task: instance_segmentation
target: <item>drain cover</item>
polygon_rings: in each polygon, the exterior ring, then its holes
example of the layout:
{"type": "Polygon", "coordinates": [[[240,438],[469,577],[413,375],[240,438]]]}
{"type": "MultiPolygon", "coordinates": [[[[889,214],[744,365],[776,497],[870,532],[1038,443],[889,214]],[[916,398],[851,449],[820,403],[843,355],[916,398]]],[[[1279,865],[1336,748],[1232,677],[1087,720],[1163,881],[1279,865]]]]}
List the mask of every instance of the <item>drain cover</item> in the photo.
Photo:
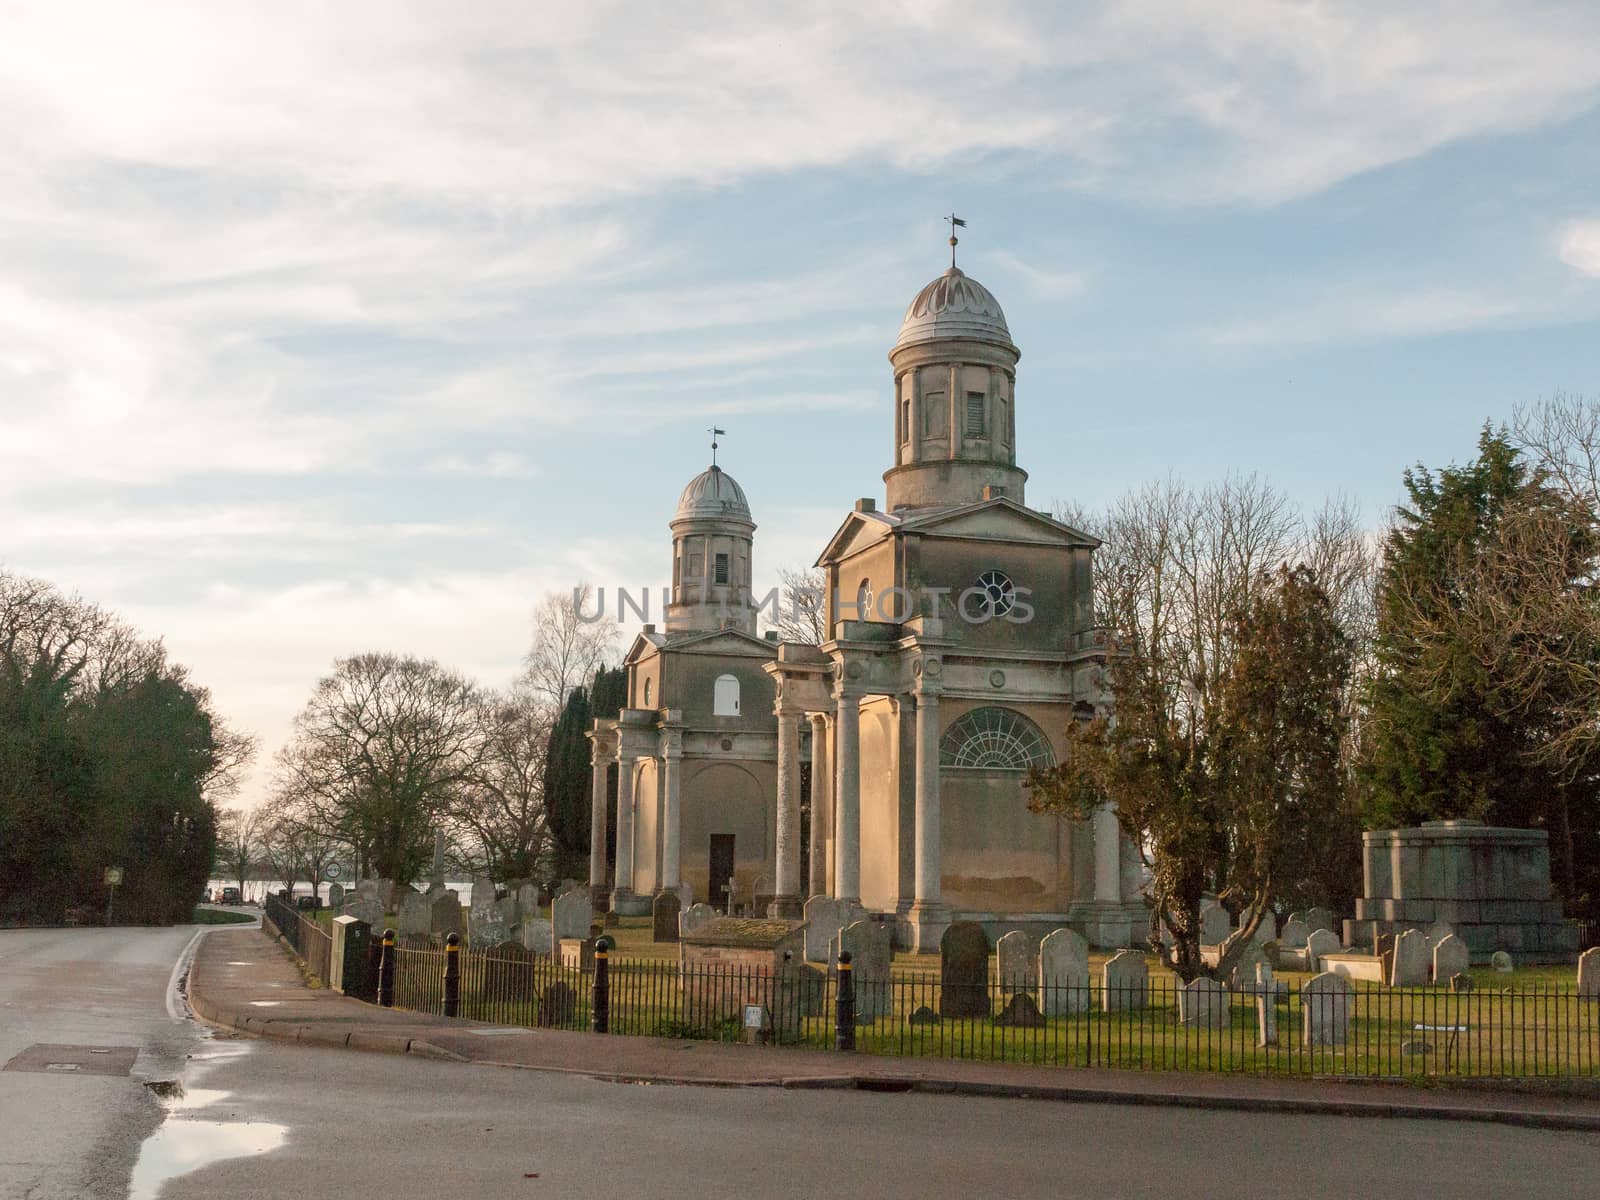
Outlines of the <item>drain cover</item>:
{"type": "Polygon", "coordinates": [[[3,1070],[8,1071],[108,1076],[125,1076],[130,1073],[138,1053],[138,1047],[70,1045],[41,1043],[26,1048],[7,1062],[3,1070]]]}

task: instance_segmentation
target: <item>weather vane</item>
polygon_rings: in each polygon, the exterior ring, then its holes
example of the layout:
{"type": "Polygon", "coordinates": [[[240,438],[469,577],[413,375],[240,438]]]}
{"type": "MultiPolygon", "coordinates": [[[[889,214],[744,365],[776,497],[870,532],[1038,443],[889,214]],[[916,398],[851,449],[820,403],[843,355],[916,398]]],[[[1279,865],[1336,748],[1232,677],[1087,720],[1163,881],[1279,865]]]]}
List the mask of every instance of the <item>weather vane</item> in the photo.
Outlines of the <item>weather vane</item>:
{"type": "Polygon", "coordinates": [[[965,227],[967,223],[953,213],[944,219],[951,225],[951,235],[949,239],[949,244],[951,248],[951,265],[953,271],[956,267],[956,248],[958,244],[958,239],[955,233],[956,227],[965,227]]]}
{"type": "Polygon", "coordinates": [[[720,436],[726,436],[726,430],[714,426],[707,429],[712,436],[711,446],[713,457],[712,467],[717,468],[717,459],[718,443],[716,439],[720,436]]]}

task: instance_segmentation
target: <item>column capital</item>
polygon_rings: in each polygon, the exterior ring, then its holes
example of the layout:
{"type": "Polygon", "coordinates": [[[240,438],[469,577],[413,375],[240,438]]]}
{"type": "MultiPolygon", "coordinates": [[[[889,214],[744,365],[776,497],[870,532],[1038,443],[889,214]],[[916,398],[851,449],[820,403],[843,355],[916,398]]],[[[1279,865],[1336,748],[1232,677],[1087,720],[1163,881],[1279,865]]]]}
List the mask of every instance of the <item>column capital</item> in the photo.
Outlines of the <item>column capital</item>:
{"type": "Polygon", "coordinates": [[[663,759],[676,760],[681,758],[683,734],[681,729],[674,727],[662,730],[659,739],[659,754],[663,759]]]}

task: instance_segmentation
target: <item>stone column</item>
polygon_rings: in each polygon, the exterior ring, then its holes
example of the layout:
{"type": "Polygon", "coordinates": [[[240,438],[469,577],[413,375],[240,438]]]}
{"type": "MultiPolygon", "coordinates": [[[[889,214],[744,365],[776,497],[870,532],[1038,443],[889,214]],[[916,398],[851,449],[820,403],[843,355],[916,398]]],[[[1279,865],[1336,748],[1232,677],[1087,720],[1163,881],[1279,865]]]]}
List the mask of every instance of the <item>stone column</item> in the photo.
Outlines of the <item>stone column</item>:
{"type": "Polygon", "coordinates": [[[911,381],[911,413],[912,427],[910,431],[911,443],[909,461],[916,462],[923,458],[923,442],[925,422],[923,411],[923,400],[921,382],[921,367],[912,367],[909,373],[911,381]]]}
{"type": "Polygon", "coordinates": [[[809,875],[808,896],[827,895],[828,889],[827,848],[827,831],[831,824],[832,791],[831,782],[825,769],[827,762],[827,718],[823,713],[811,714],[812,730],[811,815],[809,875]]]}
{"type": "Polygon", "coordinates": [[[633,895],[633,862],[634,852],[633,839],[634,765],[633,756],[619,746],[616,830],[615,878],[612,896],[612,908],[618,911],[618,901],[630,899],[633,895]]]}
{"type": "Polygon", "coordinates": [[[964,407],[960,394],[961,388],[962,364],[953,362],[949,367],[947,400],[949,412],[949,421],[948,458],[955,459],[961,455],[964,437],[964,423],[961,419],[964,407]]]}
{"type": "Polygon", "coordinates": [[[800,839],[800,790],[799,731],[800,712],[780,697],[776,711],[777,725],[776,879],[773,898],[767,913],[772,918],[793,919],[801,914],[800,839]]]}
{"type": "Polygon", "coordinates": [[[923,691],[916,695],[915,739],[916,749],[915,772],[915,855],[914,904],[918,907],[939,906],[941,899],[939,736],[939,693],[923,691]]]}
{"type": "Polygon", "coordinates": [[[681,746],[675,733],[664,739],[662,766],[663,772],[663,799],[661,840],[662,854],[661,890],[677,890],[681,880],[681,851],[680,847],[681,819],[680,813],[681,781],[681,746]]]}
{"type": "Polygon", "coordinates": [[[860,900],[860,866],[859,694],[841,689],[836,693],[837,713],[835,729],[836,800],[835,849],[835,898],[860,900]]]}
{"type": "Polygon", "coordinates": [[[1114,806],[1105,804],[1097,808],[1092,819],[1094,860],[1094,896],[1096,901],[1117,903],[1121,900],[1120,876],[1121,872],[1121,833],[1114,806]]]}
{"type": "Polygon", "coordinates": [[[592,767],[590,874],[589,881],[592,889],[603,889],[606,882],[606,836],[608,820],[608,800],[607,791],[609,758],[601,755],[596,745],[592,767]]]}

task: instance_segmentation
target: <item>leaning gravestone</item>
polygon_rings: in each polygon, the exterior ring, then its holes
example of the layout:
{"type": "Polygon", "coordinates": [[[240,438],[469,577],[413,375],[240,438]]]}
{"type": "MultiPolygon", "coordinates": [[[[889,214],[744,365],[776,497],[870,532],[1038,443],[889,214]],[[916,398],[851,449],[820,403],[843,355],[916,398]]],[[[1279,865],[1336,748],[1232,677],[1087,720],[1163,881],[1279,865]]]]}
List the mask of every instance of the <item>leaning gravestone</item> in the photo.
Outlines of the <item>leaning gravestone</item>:
{"type": "Polygon", "coordinates": [[[552,915],[553,937],[558,945],[562,939],[576,938],[581,939],[589,936],[593,912],[589,889],[585,887],[576,887],[557,896],[552,905],[552,915]]]}
{"type": "Polygon", "coordinates": [[[519,931],[522,945],[531,953],[546,957],[554,955],[556,945],[551,920],[529,916],[521,921],[519,931]]]}
{"type": "Polygon", "coordinates": [[[382,931],[385,916],[383,905],[375,898],[360,894],[356,894],[355,898],[346,900],[341,915],[350,916],[367,923],[375,931],[382,931]]]}
{"type": "Polygon", "coordinates": [[[1426,936],[1421,930],[1411,929],[1403,932],[1396,938],[1394,960],[1389,982],[1391,987],[1413,987],[1428,983],[1428,950],[1426,936]]]}
{"type": "Polygon", "coordinates": [[[1061,928],[1050,933],[1042,940],[1039,950],[1039,980],[1041,1009],[1045,1016],[1069,1015],[1087,1011],[1090,1006],[1088,944],[1082,936],[1070,928],[1061,928]]]}
{"type": "Polygon", "coordinates": [[[989,1017],[991,1010],[988,983],[989,942],[982,926],[974,922],[955,922],[948,927],[940,939],[941,973],[940,1015],[947,1019],[989,1017]]]}
{"type": "Polygon", "coordinates": [[[1148,968],[1143,955],[1131,948],[1120,951],[1105,963],[1102,972],[1104,1011],[1112,1011],[1148,1007],[1148,968]]]}
{"type": "Polygon", "coordinates": [[[1203,977],[1199,977],[1178,989],[1179,1024],[1209,1028],[1222,1028],[1227,1026],[1229,1015],[1228,992],[1218,980],[1203,977]]]}
{"type": "Polygon", "coordinates": [[[1311,930],[1302,922],[1292,916],[1283,926],[1279,934],[1279,944],[1286,949],[1301,949],[1305,947],[1311,930]]]}
{"type": "Polygon", "coordinates": [[[1345,977],[1323,972],[1309,981],[1301,988],[1301,1003],[1303,1019],[1303,1042],[1307,1045],[1342,1045],[1348,1043],[1351,1012],[1352,986],[1345,977]]]}
{"type": "Polygon", "coordinates": [[[397,932],[404,935],[426,935],[430,932],[431,920],[431,904],[427,897],[413,892],[403,897],[397,916],[397,932]]]}
{"type": "Polygon", "coordinates": [[[1307,939],[1304,951],[1306,970],[1316,972],[1321,970],[1321,960],[1324,955],[1338,953],[1342,948],[1339,938],[1332,931],[1322,928],[1312,929],[1307,939]]]}
{"type": "Polygon", "coordinates": [[[652,905],[653,927],[652,941],[658,943],[676,943],[679,939],[679,919],[681,911],[681,899],[677,891],[666,891],[655,896],[652,905]]]}
{"type": "Polygon", "coordinates": [[[1433,946],[1433,982],[1441,984],[1446,982],[1456,975],[1465,973],[1470,967],[1470,955],[1465,943],[1458,935],[1448,934],[1433,946]]]}
{"type": "Polygon", "coordinates": [[[1214,902],[1207,902],[1202,905],[1199,916],[1201,930],[1200,940],[1203,945],[1219,945],[1224,942],[1232,931],[1232,921],[1226,909],[1214,902]]]}
{"type": "Polygon", "coordinates": [[[699,903],[690,906],[680,914],[679,931],[680,937],[693,935],[717,918],[718,914],[709,904],[699,903]]]}
{"type": "Polygon", "coordinates": [[[858,1024],[869,1023],[890,1012],[890,970],[892,958],[891,932],[887,924],[872,920],[858,920],[841,931],[841,949],[851,953],[856,1020],[858,1024]]]}
{"type": "Polygon", "coordinates": [[[1600,1000],[1600,946],[1586,951],[1579,957],[1577,976],[1577,995],[1584,1000],[1600,1000]]]}
{"type": "Polygon", "coordinates": [[[996,943],[997,977],[1002,996],[1009,996],[1018,992],[1031,992],[1038,978],[1038,952],[1030,937],[1019,929],[1002,935],[996,943]]]}
{"type": "Polygon", "coordinates": [[[462,907],[455,893],[445,890],[432,899],[430,905],[430,933],[441,938],[451,933],[462,934],[463,928],[462,907]]]}

